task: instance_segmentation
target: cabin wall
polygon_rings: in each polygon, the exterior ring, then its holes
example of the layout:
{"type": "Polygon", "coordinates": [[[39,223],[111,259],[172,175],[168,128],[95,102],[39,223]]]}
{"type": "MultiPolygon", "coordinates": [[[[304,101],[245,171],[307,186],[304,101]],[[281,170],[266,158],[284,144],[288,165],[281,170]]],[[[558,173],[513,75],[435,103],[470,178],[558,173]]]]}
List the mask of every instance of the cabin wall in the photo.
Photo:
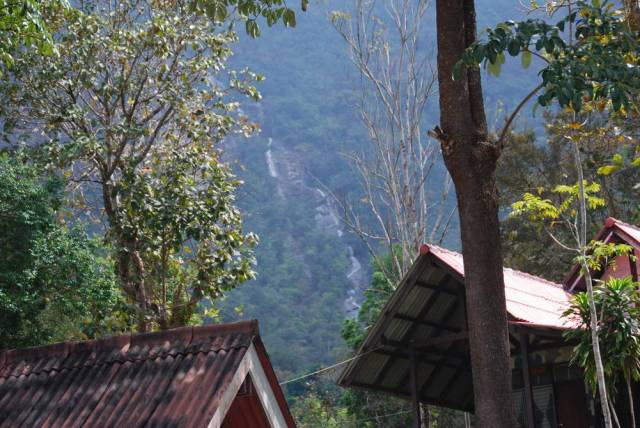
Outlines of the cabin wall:
{"type": "Polygon", "coordinates": [[[533,428],[600,428],[599,420],[594,400],[585,385],[580,370],[565,363],[536,364],[533,360],[530,371],[531,386],[534,405],[534,422],[532,426],[527,419],[524,390],[524,379],[521,367],[512,371],[513,391],[513,402],[520,427],[533,428]]]}
{"type": "Polygon", "coordinates": [[[222,423],[221,428],[243,428],[247,427],[256,428],[270,428],[271,425],[258,396],[250,375],[248,375],[233,401],[222,423]]]}
{"type": "MultiPolygon", "coordinates": [[[[612,277],[620,278],[624,278],[628,276],[632,276],[631,264],[628,256],[620,256],[616,257],[613,263],[607,267],[600,279],[604,281],[612,277]]],[[[636,261],[636,273],[640,266],[638,265],[639,261],[636,261]]]]}

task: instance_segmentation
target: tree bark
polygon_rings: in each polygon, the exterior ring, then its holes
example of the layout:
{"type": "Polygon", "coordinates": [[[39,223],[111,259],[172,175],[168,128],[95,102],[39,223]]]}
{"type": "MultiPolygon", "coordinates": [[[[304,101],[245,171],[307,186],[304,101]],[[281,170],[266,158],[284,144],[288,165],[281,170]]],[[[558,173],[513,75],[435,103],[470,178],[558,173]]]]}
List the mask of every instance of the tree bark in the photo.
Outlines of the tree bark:
{"type": "Polygon", "coordinates": [[[623,1],[627,15],[627,21],[631,30],[637,33],[640,31],[640,4],[639,0],[625,0],[623,1]]]}
{"type": "Polygon", "coordinates": [[[465,272],[465,282],[475,410],[479,427],[512,428],[516,423],[512,404],[508,333],[498,213],[498,196],[495,178],[499,149],[488,140],[479,68],[462,70],[460,78],[452,80],[453,68],[465,50],[476,38],[475,10],[473,0],[436,0],[437,21],[438,71],[440,106],[440,126],[435,133],[440,142],[445,162],[456,188],[465,272]]]}

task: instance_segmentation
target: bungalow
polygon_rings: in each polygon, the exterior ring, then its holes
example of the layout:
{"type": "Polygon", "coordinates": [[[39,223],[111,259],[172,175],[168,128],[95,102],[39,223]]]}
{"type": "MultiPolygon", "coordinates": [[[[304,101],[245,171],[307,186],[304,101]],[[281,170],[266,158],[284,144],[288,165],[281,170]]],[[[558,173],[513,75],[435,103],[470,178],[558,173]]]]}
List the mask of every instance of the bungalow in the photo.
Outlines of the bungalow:
{"type": "MultiPolygon", "coordinates": [[[[420,414],[417,403],[431,404],[470,412],[474,410],[473,392],[467,330],[463,259],[461,254],[433,245],[422,245],[418,257],[383,309],[379,318],[370,330],[357,353],[359,357],[349,362],[338,380],[340,385],[382,392],[411,399],[414,404],[416,426],[419,426],[420,414]]],[[[520,427],[596,428],[601,426],[599,409],[585,384],[581,370],[569,364],[573,345],[563,337],[563,332],[575,327],[561,316],[574,293],[585,288],[579,268],[574,267],[562,285],[513,269],[504,268],[504,276],[512,370],[513,402],[520,427]]],[[[609,217],[596,238],[607,242],[625,242],[633,246],[635,255],[640,257],[640,229],[609,217]]],[[[626,277],[631,274],[637,282],[640,262],[625,256],[616,260],[615,267],[594,275],[602,279],[612,276],[626,277]]],[[[627,426],[628,404],[624,393],[615,399],[622,426],[627,426]]],[[[635,397],[640,397],[640,386],[635,384],[635,397]]]]}
{"type": "Polygon", "coordinates": [[[259,335],[257,321],[242,322],[198,327],[187,327],[153,333],[128,334],[95,341],[61,343],[47,346],[0,352],[0,426],[113,427],[161,426],[166,427],[257,427],[296,427],[259,335]]]}

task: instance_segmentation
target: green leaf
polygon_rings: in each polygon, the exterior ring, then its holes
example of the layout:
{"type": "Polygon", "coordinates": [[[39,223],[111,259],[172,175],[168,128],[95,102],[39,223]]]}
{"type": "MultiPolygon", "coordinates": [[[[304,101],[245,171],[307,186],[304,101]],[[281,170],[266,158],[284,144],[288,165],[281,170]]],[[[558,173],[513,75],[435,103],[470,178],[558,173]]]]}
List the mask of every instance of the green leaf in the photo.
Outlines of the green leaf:
{"type": "Polygon", "coordinates": [[[621,166],[623,163],[623,158],[621,154],[617,153],[613,156],[613,163],[619,166],[621,166]]]}
{"type": "Polygon", "coordinates": [[[512,56],[517,56],[520,51],[520,44],[517,39],[513,39],[509,42],[508,49],[508,53],[512,56]]]}
{"type": "Polygon", "coordinates": [[[496,62],[489,62],[487,66],[487,70],[488,74],[497,77],[500,75],[501,69],[501,64],[497,59],[496,62]]]}
{"type": "Polygon", "coordinates": [[[256,38],[260,36],[260,31],[258,25],[255,20],[247,20],[245,26],[246,31],[249,36],[253,38],[256,38]]]}
{"type": "Polygon", "coordinates": [[[211,0],[206,4],[205,11],[208,18],[217,23],[222,23],[227,17],[227,9],[224,3],[220,1],[215,0],[211,0]]]}
{"type": "Polygon", "coordinates": [[[608,176],[612,174],[620,169],[618,166],[614,165],[608,165],[600,167],[596,170],[599,175],[608,176]]]}
{"type": "Polygon", "coordinates": [[[40,46],[39,50],[42,55],[49,56],[53,55],[55,52],[55,47],[53,43],[45,42],[40,45],[40,46]]]}
{"type": "Polygon", "coordinates": [[[288,27],[295,27],[296,25],[296,21],[295,12],[291,9],[286,9],[284,12],[282,19],[283,19],[283,23],[288,27]]]}
{"type": "Polygon", "coordinates": [[[530,66],[532,59],[532,55],[530,51],[526,50],[522,52],[521,59],[521,64],[524,69],[526,69],[530,66]]]}

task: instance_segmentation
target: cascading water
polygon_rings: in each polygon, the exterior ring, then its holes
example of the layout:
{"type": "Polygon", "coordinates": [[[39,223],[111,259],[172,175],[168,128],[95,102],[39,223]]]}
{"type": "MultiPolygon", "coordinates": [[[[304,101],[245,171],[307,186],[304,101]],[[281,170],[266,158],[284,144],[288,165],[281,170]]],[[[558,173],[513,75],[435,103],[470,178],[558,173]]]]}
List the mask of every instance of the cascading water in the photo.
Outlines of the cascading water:
{"type": "Polygon", "coordinates": [[[278,178],[278,172],[275,163],[273,159],[273,156],[271,148],[272,144],[272,138],[268,138],[268,149],[265,154],[267,164],[269,173],[270,176],[274,178],[278,178]]]}
{"type": "Polygon", "coordinates": [[[353,287],[348,290],[347,297],[344,303],[345,305],[345,309],[349,317],[355,317],[360,307],[357,298],[358,292],[363,285],[364,277],[362,270],[362,267],[358,259],[355,257],[353,247],[349,245],[347,248],[349,259],[351,263],[351,268],[347,274],[347,278],[351,283],[353,287]]]}
{"type": "MultiPolygon", "coordinates": [[[[349,317],[355,317],[360,307],[358,302],[359,292],[366,283],[366,278],[360,262],[355,256],[353,246],[347,245],[347,253],[350,263],[350,268],[345,277],[350,281],[351,286],[347,292],[347,297],[344,302],[344,307],[346,312],[349,317]]],[[[341,222],[334,206],[328,196],[323,190],[316,188],[316,190],[320,196],[318,205],[316,208],[316,222],[319,228],[335,233],[341,239],[344,234],[341,222]]]]}
{"type": "Polygon", "coordinates": [[[272,150],[273,139],[269,136],[268,141],[267,151],[265,153],[265,157],[268,169],[269,175],[273,178],[278,179],[276,183],[277,193],[280,198],[284,200],[284,193],[282,185],[279,179],[279,174],[274,157],[272,150]]]}
{"type": "MultiPolygon", "coordinates": [[[[269,176],[276,180],[277,193],[280,198],[285,199],[288,191],[303,192],[315,193],[316,207],[315,221],[316,227],[328,233],[334,234],[341,239],[345,239],[342,224],[332,201],[323,189],[307,187],[305,177],[306,173],[297,163],[297,157],[279,145],[275,144],[272,138],[268,138],[268,144],[265,156],[269,176]]],[[[348,317],[355,317],[360,307],[358,302],[360,293],[367,281],[366,275],[360,262],[355,255],[353,247],[347,244],[346,249],[350,264],[346,277],[350,285],[344,303],[344,309],[348,317]]]]}
{"type": "Polygon", "coordinates": [[[342,229],[342,225],[337,215],[333,206],[328,199],[326,193],[317,187],[316,190],[320,196],[320,202],[316,207],[316,213],[315,217],[317,226],[322,229],[336,234],[338,237],[342,237],[344,233],[342,229]]]}

